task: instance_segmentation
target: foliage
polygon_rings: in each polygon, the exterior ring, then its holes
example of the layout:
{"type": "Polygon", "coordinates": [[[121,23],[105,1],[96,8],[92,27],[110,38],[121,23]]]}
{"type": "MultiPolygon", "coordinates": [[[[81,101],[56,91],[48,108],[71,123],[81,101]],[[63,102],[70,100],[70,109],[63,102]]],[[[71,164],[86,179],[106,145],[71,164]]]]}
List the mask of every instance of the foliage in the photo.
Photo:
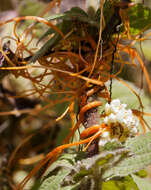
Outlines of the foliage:
{"type": "Polygon", "coordinates": [[[133,174],[132,176],[134,181],[137,185],[139,189],[149,190],[151,186],[150,182],[145,179],[145,180],[133,174]]]}
{"type": "Polygon", "coordinates": [[[69,154],[65,153],[54,163],[48,168],[44,178],[41,187],[40,185],[40,190],[47,190],[48,188],[56,190],[59,189],[63,189],[67,186],[69,189],[73,189],[77,186],[82,187],[86,189],[88,185],[90,189],[94,189],[99,187],[99,182],[101,185],[102,181],[113,178],[108,182],[103,182],[103,190],[107,190],[111,188],[111,187],[116,190],[120,189],[120,186],[127,186],[127,182],[130,188],[138,189],[135,183],[137,184],[139,188],[144,186],[145,189],[149,188],[151,184],[138,176],[134,175],[133,174],[150,164],[151,162],[150,154],[151,154],[150,146],[151,140],[151,134],[150,132],[146,134],[136,137],[132,139],[128,139],[124,145],[118,144],[114,147],[112,141],[104,147],[104,151],[102,151],[97,155],[90,158],[85,158],[81,157],[79,152],[69,154]],[[60,180],[60,182],[56,183],[54,188],[54,184],[53,179],[56,181],[60,180]],[[116,180],[117,175],[121,179],[116,180]],[[132,177],[123,177],[131,175],[132,173],[132,177]]]}
{"type": "MultiPolygon", "coordinates": [[[[16,161],[17,153],[25,144],[30,142],[31,150],[36,141],[41,145],[35,147],[34,153],[38,154],[45,145],[54,149],[41,158],[39,162],[16,188],[22,190],[29,179],[43,168],[47,168],[44,174],[40,186],[36,189],[43,190],[54,189],[52,190],[71,190],[99,189],[108,190],[132,189],[136,190],[144,188],[149,189],[150,183],[144,179],[145,175],[141,174],[140,170],[144,169],[151,164],[151,149],[150,151],[151,138],[150,125],[145,121],[144,117],[151,116],[151,114],[147,113],[150,100],[146,95],[143,95],[144,105],[137,89],[130,83],[117,77],[122,71],[125,65],[137,67],[139,65],[146,79],[149,91],[151,93],[151,83],[149,74],[138,51],[134,47],[135,43],[145,39],[148,35],[140,36],[144,31],[149,28],[151,11],[150,9],[141,4],[134,4],[128,1],[101,0],[100,4],[100,8],[92,15],[78,7],[74,7],[63,13],[55,14],[46,18],[35,16],[25,16],[12,19],[0,23],[0,27],[10,22],[14,22],[14,27],[13,29],[14,37],[7,37],[16,42],[16,49],[11,49],[10,41],[0,44],[0,69],[4,71],[1,75],[1,82],[10,73],[17,78],[21,77],[30,82],[31,88],[17,94],[1,87],[4,95],[3,99],[6,101],[5,96],[12,96],[14,104],[10,100],[12,111],[8,105],[7,110],[2,110],[0,114],[6,116],[13,115],[19,117],[17,121],[26,126],[32,122],[36,125],[36,118],[40,123],[40,130],[26,137],[16,148],[13,152],[8,162],[8,168],[10,169],[16,161]],[[30,47],[31,42],[35,39],[35,35],[38,23],[43,24],[48,27],[47,31],[37,40],[37,45],[42,43],[42,47],[36,50],[30,47]],[[132,134],[127,130],[128,124],[126,122],[131,124],[131,130],[136,125],[134,121],[140,120],[140,126],[139,133],[145,132],[144,134],[136,135],[137,130],[132,134]],[[131,110],[125,108],[127,104],[120,104],[108,109],[107,105],[112,104],[113,97],[121,99],[131,107],[131,110]],[[49,131],[49,125],[53,128],[49,133],[52,142],[43,142],[41,138],[37,138],[36,134],[41,133],[41,136],[49,131]],[[30,20],[35,21],[23,31],[18,31],[18,25],[23,21],[28,21],[30,20]],[[114,122],[115,117],[114,112],[117,107],[119,112],[124,109],[129,118],[120,117],[114,122]],[[64,134],[66,136],[62,144],[54,148],[60,139],[64,138],[64,134]],[[58,125],[64,128],[58,133],[57,129],[58,125]],[[24,105],[22,109],[20,98],[23,98],[24,105]],[[107,116],[111,116],[109,122],[105,121],[107,116]],[[28,96],[35,97],[29,101],[28,96]],[[126,86],[126,92],[121,85],[126,86]],[[64,116],[67,121],[61,121],[64,116]],[[130,90],[133,95],[128,95],[130,90]],[[69,124],[71,126],[69,131],[68,129],[69,124]],[[26,100],[30,106],[26,105],[26,100]],[[61,123],[56,125],[56,121],[61,123]],[[129,59],[125,60],[126,55],[129,59]],[[116,68],[117,64],[121,66],[116,68]],[[118,81],[120,85],[116,86],[118,81]],[[124,137],[122,141],[119,138],[124,137]]],[[[37,158],[29,159],[17,159],[22,164],[37,162],[37,158]]],[[[54,7],[51,3],[60,3],[60,0],[55,0],[50,3],[48,8],[54,7]]],[[[121,101],[114,101],[115,104],[121,101]]],[[[1,40],[4,42],[5,38],[1,40]]]]}
{"type": "Polygon", "coordinates": [[[130,19],[130,28],[131,34],[139,34],[142,30],[146,29],[145,30],[150,28],[151,11],[149,8],[141,4],[137,4],[128,11],[128,15],[130,19]]]}

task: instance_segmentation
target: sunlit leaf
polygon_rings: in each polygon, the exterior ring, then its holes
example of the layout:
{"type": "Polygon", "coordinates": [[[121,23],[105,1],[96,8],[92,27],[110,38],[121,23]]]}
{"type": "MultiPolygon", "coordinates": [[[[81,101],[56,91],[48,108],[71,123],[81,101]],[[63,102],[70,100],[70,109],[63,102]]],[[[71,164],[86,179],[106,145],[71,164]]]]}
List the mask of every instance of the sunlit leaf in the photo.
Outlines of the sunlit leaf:
{"type": "Polygon", "coordinates": [[[135,138],[129,139],[127,141],[125,145],[125,146],[130,148],[133,153],[135,153],[135,155],[141,155],[150,153],[151,149],[151,132],[147,133],[145,135],[141,135],[135,138]]]}
{"type": "Polygon", "coordinates": [[[47,190],[51,189],[52,190],[56,190],[60,189],[61,181],[62,183],[63,179],[70,173],[70,171],[65,169],[63,170],[62,170],[59,172],[57,176],[51,176],[44,180],[44,181],[40,187],[39,190],[47,190]]]}
{"type": "Polygon", "coordinates": [[[141,31],[146,28],[146,29],[150,27],[151,25],[151,9],[150,9],[142,4],[136,4],[135,6],[130,8],[128,12],[128,14],[130,21],[130,28],[131,34],[137,34],[141,31]]]}
{"type": "Polygon", "coordinates": [[[128,157],[126,157],[122,160],[117,165],[112,168],[108,169],[104,174],[104,178],[111,178],[116,176],[120,176],[120,177],[129,175],[130,174],[134,173],[144,168],[150,164],[151,164],[151,150],[150,146],[151,142],[151,132],[148,133],[144,135],[138,136],[134,138],[128,140],[126,144],[126,147],[130,149],[131,153],[128,157]]]}
{"type": "Polygon", "coordinates": [[[75,163],[76,154],[69,154],[67,153],[62,155],[58,158],[59,159],[55,161],[46,171],[44,175],[45,176],[49,175],[51,172],[60,167],[61,168],[68,168],[66,169],[72,170],[73,167],[75,163]]]}
{"type": "Polygon", "coordinates": [[[140,190],[150,190],[151,188],[151,184],[147,179],[141,178],[133,174],[131,175],[133,179],[137,185],[140,190]]]}
{"type": "Polygon", "coordinates": [[[120,187],[118,187],[115,181],[111,180],[110,181],[104,182],[102,185],[102,190],[120,190],[120,187]]]}
{"type": "Polygon", "coordinates": [[[103,182],[102,186],[102,190],[138,190],[138,188],[134,181],[133,182],[133,178],[131,176],[127,176],[122,178],[117,179],[119,178],[116,179],[103,182]]]}

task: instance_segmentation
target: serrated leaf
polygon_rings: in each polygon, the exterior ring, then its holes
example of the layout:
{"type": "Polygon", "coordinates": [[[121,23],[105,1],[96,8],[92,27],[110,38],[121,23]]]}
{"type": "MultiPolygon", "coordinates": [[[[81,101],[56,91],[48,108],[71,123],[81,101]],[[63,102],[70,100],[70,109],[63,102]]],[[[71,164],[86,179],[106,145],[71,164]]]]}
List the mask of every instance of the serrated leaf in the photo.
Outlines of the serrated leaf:
{"type": "MultiPolygon", "coordinates": [[[[120,148],[113,151],[105,151],[101,153],[90,158],[87,158],[80,161],[82,162],[77,163],[76,170],[74,171],[77,171],[73,178],[73,180],[77,181],[77,182],[81,180],[86,176],[92,178],[95,176],[97,176],[97,177],[102,175],[102,168],[111,168],[115,163],[119,162],[124,155],[127,154],[127,149],[123,148],[120,148]]],[[[96,184],[95,180],[94,178],[94,184],[95,182],[96,184]]]]}
{"type": "Polygon", "coordinates": [[[80,164],[82,169],[85,168],[88,170],[89,169],[100,166],[101,167],[103,167],[103,165],[113,163],[113,162],[118,160],[121,156],[121,155],[125,153],[127,154],[127,149],[123,148],[118,148],[118,149],[111,151],[105,151],[101,153],[90,158],[83,159],[80,164]]]}
{"type": "Polygon", "coordinates": [[[136,4],[135,6],[130,8],[128,12],[128,14],[130,21],[130,31],[132,35],[138,34],[141,31],[148,26],[148,27],[151,26],[151,9],[150,9],[142,4],[136,4]]]}
{"type": "Polygon", "coordinates": [[[151,148],[151,132],[149,132],[143,135],[137,136],[136,138],[128,139],[126,143],[125,144],[125,145],[127,148],[130,147],[131,151],[137,155],[148,153],[150,152],[151,148]]]}
{"type": "Polygon", "coordinates": [[[129,158],[127,158],[122,161],[116,166],[106,171],[104,175],[104,178],[112,178],[116,176],[120,176],[121,177],[126,176],[130,174],[134,173],[149,165],[151,162],[151,153],[147,153],[142,155],[133,156],[129,158]]]}
{"type": "Polygon", "coordinates": [[[102,190],[139,190],[132,177],[130,176],[125,176],[127,177],[111,180],[103,182],[102,186],[102,190]]]}
{"type": "Polygon", "coordinates": [[[44,177],[48,175],[54,170],[59,167],[62,168],[66,168],[70,170],[72,170],[75,163],[75,160],[76,154],[64,154],[58,158],[46,171],[44,174],[44,177]]]}
{"type": "Polygon", "coordinates": [[[52,190],[56,190],[60,189],[61,183],[63,180],[70,172],[70,171],[65,169],[60,171],[59,171],[58,175],[54,176],[51,176],[44,180],[42,184],[39,189],[40,190],[50,190],[48,189],[52,190]]]}
{"type": "Polygon", "coordinates": [[[107,142],[103,147],[100,147],[100,150],[103,151],[111,151],[116,150],[123,147],[121,143],[117,141],[111,141],[107,142]]]}
{"type": "Polygon", "coordinates": [[[131,175],[134,181],[137,185],[140,190],[150,190],[151,188],[151,184],[148,180],[147,182],[147,179],[141,178],[133,174],[131,175]]]}
{"type": "Polygon", "coordinates": [[[151,142],[151,132],[148,133],[131,139],[129,139],[126,143],[126,147],[130,149],[131,153],[132,154],[128,156],[130,157],[126,157],[120,162],[115,166],[112,168],[108,168],[110,169],[106,170],[103,177],[105,178],[109,178],[109,179],[116,176],[120,176],[120,177],[129,175],[130,174],[134,173],[142,169],[150,164],[151,164],[151,150],[150,146],[151,142]]]}

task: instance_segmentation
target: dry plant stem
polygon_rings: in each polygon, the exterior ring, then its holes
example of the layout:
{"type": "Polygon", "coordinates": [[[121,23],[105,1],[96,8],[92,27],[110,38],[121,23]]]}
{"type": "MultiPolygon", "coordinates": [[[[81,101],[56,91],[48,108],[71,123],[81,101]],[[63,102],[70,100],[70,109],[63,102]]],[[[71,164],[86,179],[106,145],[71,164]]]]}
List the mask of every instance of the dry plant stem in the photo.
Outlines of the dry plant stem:
{"type": "Polygon", "coordinates": [[[55,71],[66,74],[70,76],[76,77],[84,80],[88,82],[89,83],[95,84],[100,86],[104,86],[104,82],[103,82],[99,80],[90,78],[80,75],[79,75],[76,73],[71,73],[73,72],[66,71],[52,67],[48,66],[36,66],[26,65],[28,66],[24,66],[10,67],[0,67],[0,70],[22,70],[30,68],[43,68],[52,69],[50,70],[55,71]]]}
{"type": "MultiPolygon", "coordinates": [[[[86,129],[94,125],[98,125],[99,124],[99,120],[98,107],[93,107],[95,108],[92,108],[88,110],[84,113],[84,118],[83,125],[86,129]]],[[[90,145],[90,147],[89,145],[87,151],[88,153],[88,157],[92,157],[94,155],[98,153],[98,139],[95,139],[90,145]]],[[[96,94],[89,96],[87,99],[86,103],[89,103],[95,101],[97,98],[97,94],[96,94]]]]}
{"type": "Polygon", "coordinates": [[[89,74],[89,78],[91,76],[94,70],[97,60],[98,56],[99,48],[99,46],[101,50],[101,54],[99,59],[101,60],[102,58],[102,44],[101,39],[102,41],[102,35],[103,21],[103,8],[105,0],[101,0],[100,7],[101,12],[100,19],[100,24],[99,37],[96,49],[94,60],[92,68],[89,74]]]}
{"type": "Polygon", "coordinates": [[[86,113],[88,110],[98,106],[100,106],[103,104],[99,101],[95,101],[93,102],[92,102],[88,104],[81,108],[79,115],[79,119],[76,124],[73,128],[69,135],[65,138],[64,143],[68,143],[71,137],[73,137],[73,136],[75,132],[79,127],[82,122],[83,122],[84,118],[85,111],[86,113]]]}

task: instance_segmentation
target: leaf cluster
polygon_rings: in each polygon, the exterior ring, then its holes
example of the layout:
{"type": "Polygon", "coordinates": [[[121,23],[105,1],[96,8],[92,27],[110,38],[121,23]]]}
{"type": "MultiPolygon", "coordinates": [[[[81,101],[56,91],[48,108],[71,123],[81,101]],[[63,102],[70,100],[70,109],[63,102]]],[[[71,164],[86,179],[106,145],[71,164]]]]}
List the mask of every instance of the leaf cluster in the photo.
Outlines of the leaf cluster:
{"type": "Polygon", "coordinates": [[[99,154],[94,156],[90,158],[86,158],[86,154],[82,154],[79,152],[68,153],[64,153],[57,161],[50,166],[46,172],[39,190],[45,190],[52,189],[56,190],[58,189],[65,190],[67,189],[72,190],[77,189],[81,190],[90,189],[101,189],[102,186],[104,190],[110,190],[112,186],[112,188],[116,190],[123,189],[126,187],[130,189],[141,190],[144,186],[144,190],[148,190],[151,185],[147,180],[141,177],[146,177],[146,173],[142,172],[136,173],[150,164],[151,164],[151,151],[150,147],[151,141],[151,132],[144,134],[137,137],[128,139],[125,144],[120,144],[118,143],[114,144],[111,142],[105,145],[104,149],[99,154]]]}

